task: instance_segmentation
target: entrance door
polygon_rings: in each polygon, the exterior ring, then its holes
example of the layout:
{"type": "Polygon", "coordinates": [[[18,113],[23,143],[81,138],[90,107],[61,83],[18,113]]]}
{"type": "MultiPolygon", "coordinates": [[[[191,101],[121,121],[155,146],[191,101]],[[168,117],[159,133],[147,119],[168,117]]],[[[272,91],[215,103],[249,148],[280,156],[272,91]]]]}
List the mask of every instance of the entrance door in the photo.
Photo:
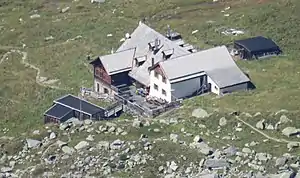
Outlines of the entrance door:
{"type": "Polygon", "coordinates": [[[104,93],[107,94],[109,93],[109,90],[106,88],[104,88],[104,93]]]}

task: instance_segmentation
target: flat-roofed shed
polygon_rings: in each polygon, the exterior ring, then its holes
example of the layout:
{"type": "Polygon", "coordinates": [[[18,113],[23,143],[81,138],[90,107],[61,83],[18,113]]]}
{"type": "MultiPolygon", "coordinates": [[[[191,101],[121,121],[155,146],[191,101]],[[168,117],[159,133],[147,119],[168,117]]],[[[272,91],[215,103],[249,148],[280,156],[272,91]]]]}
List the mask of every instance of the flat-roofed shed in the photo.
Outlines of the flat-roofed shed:
{"type": "Polygon", "coordinates": [[[244,59],[256,59],[261,58],[266,56],[277,55],[281,53],[282,52],[277,44],[271,39],[265,37],[259,36],[255,37],[241,40],[238,40],[234,42],[234,48],[238,50],[241,58],[244,59]]]}

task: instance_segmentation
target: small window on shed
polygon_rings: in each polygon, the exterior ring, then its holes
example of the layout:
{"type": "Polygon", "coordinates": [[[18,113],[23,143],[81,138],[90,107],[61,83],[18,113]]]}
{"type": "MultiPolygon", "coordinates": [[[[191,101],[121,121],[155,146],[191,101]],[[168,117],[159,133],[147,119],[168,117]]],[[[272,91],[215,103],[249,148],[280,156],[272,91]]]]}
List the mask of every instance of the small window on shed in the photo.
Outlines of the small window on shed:
{"type": "Polygon", "coordinates": [[[166,77],[163,76],[162,79],[163,83],[166,83],[166,77]]]}
{"type": "Polygon", "coordinates": [[[158,85],[156,84],[154,84],[154,89],[157,90],[158,90],[158,85]]]}
{"type": "Polygon", "coordinates": [[[154,70],[154,74],[156,78],[159,78],[159,73],[155,71],[154,70]]]}

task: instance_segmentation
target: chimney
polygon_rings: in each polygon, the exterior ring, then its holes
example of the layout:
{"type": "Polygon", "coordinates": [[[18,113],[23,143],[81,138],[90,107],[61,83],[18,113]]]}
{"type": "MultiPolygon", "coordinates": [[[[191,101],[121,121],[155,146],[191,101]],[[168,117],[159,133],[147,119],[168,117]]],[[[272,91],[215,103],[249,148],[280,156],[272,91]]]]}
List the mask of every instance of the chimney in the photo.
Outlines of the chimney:
{"type": "Polygon", "coordinates": [[[154,58],[151,59],[152,64],[151,62],[152,66],[151,64],[152,68],[154,65],[154,58]]]}
{"type": "Polygon", "coordinates": [[[158,50],[159,42],[158,38],[156,38],[155,41],[155,45],[154,50],[157,51],[158,50]]]}
{"type": "Polygon", "coordinates": [[[168,30],[167,31],[167,37],[170,38],[171,36],[171,32],[170,25],[167,25],[168,30]]]}

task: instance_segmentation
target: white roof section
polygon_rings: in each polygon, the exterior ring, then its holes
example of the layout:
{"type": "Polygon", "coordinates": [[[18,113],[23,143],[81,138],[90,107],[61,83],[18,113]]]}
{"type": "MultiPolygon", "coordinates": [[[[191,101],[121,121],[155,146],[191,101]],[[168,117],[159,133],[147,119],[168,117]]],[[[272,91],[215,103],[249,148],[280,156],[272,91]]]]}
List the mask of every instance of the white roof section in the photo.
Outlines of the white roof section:
{"type": "Polygon", "coordinates": [[[119,51],[115,53],[103,56],[100,56],[99,58],[104,67],[106,71],[109,75],[117,74],[117,73],[131,70],[133,60],[135,53],[135,48],[131,48],[123,51],[119,51]]]}
{"type": "Polygon", "coordinates": [[[163,58],[162,51],[169,50],[174,50],[174,52],[169,60],[176,57],[189,54],[191,53],[185,49],[181,47],[158,32],[154,30],[148,26],[142,23],[141,22],[131,35],[131,38],[128,39],[121,45],[117,51],[119,51],[130,48],[136,48],[135,57],[145,56],[146,60],[143,65],[132,69],[130,76],[141,83],[145,85],[150,85],[150,77],[148,69],[152,64],[152,58],[154,58],[154,63],[160,62],[163,58]],[[149,46],[148,44],[155,41],[157,38],[160,42],[160,49],[154,56],[153,52],[149,50],[149,46]]]}
{"type": "Polygon", "coordinates": [[[226,46],[219,46],[206,50],[179,57],[175,59],[171,60],[167,60],[159,63],[165,73],[166,76],[172,84],[172,80],[178,81],[178,79],[201,72],[205,72],[220,88],[250,81],[248,77],[241,71],[232,58],[227,50],[226,46]]]}

